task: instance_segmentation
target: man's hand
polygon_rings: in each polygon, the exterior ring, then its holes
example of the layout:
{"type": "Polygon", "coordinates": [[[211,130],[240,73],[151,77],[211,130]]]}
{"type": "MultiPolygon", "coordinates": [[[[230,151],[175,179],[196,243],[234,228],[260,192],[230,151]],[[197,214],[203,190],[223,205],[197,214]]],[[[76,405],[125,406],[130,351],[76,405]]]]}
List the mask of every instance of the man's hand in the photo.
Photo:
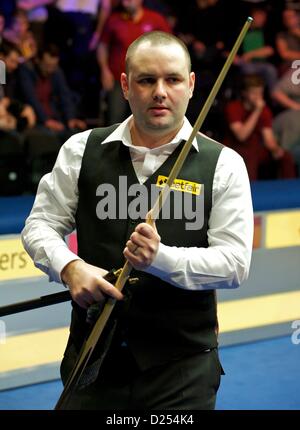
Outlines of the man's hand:
{"type": "Polygon", "coordinates": [[[21,117],[25,117],[27,120],[28,126],[29,128],[33,128],[35,126],[36,122],[36,117],[35,113],[33,109],[30,105],[25,105],[21,113],[21,117]]]}
{"type": "Polygon", "coordinates": [[[49,119],[45,121],[44,125],[51,130],[56,131],[54,132],[59,132],[64,130],[65,128],[64,124],[59,121],[53,119],[49,119]]]}
{"type": "Polygon", "coordinates": [[[161,239],[157,232],[155,225],[155,223],[153,227],[146,223],[141,223],[136,227],[135,231],[131,234],[130,239],[126,242],[126,247],[123,252],[125,257],[134,268],[138,270],[142,270],[146,268],[151,265],[158,251],[160,240],[161,239]]]}
{"type": "Polygon", "coordinates": [[[68,127],[71,129],[79,129],[83,130],[86,129],[86,125],[85,121],[75,118],[68,120],[68,127]]]}
{"type": "Polygon", "coordinates": [[[69,287],[72,298],[80,307],[87,309],[91,304],[105,301],[105,295],[112,297],[120,301],[123,297],[122,293],[102,277],[108,272],[105,270],[89,264],[81,260],[74,260],[65,266],[61,274],[61,278],[69,287]]]}
{"type": "Polygon", "coordinates": [[[254,108],[260,112],[262,111],[266,103],[265,102],[263,98],[257,98],[254,102],[254,108]]]}

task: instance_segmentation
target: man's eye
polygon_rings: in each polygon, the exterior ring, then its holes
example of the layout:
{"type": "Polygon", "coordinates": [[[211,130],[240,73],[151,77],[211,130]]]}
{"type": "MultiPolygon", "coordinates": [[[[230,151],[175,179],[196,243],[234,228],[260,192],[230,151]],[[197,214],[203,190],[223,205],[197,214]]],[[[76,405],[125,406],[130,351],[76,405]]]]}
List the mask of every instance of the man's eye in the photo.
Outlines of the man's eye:
{"type": "Polygon", "coordinates": [[[175,83],[179,82],[179,79],[175,77],[169,77],[168,80],[169,83],[175,83]]]}
{"type": "Polygon", "coordinates": [[[139,80],[138,83],[146,85],[148,84],[152,84],[154,83],[154,79],[152,78],[143,78],[139,80]]]}

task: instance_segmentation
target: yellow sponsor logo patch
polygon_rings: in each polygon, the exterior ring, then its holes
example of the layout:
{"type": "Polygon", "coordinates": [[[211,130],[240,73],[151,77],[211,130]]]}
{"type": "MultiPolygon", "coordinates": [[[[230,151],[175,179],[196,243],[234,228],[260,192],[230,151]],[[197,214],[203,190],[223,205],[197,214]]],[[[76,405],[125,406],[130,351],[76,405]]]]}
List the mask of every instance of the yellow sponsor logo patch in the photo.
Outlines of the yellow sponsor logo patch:
{"type": "MultiPolygon", "coordinates": [[[[202,187],[202,184],[200,184],[182,179],[175,179],[172,185],[171,189],[174,190],[190,193],[196,195],[200,195],[202,187]]],[[[168,177],[161,175],[159,175],[157,179],[156,186],[163,188],[166,184],[168,177]]]]}
{"type": "Polygon", "coordinates": [[[31,259],[24,249],[20,238],[14,239],[8,239],[0,240],[0,281],[25,278],[31,277],[42,276],[43,274],[40,270],[35,267],[31,259]]]}

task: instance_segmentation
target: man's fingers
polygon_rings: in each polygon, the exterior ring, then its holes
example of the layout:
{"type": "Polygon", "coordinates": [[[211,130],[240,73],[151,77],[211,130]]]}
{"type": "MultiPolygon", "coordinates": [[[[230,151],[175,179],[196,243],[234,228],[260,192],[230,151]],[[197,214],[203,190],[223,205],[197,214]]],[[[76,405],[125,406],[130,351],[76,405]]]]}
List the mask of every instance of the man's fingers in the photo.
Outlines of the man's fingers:
{"type": "Polygon", "coordinates": [[[87,309],[91,304],[95,303],[94,297],[93,296],[90,291],[86,290],[84,290],[80,292],[82,293],[75,294],[71,292],[72,297],[75,302],[81,307],[85,309],[87,309]]]}
{"type": "Polygon", "coordinates": [[[120,291],[107,281],[103,278],[101,278],[100,282],[99,280],[99,285],[101,289],[102,293],[103,293],[117,300],[121,300],[123,299],[123,295],[120,291]]]}
{"type": "Polygon", "coordinates": [[[98,287],[98,286],[92,291],[91,292],[94,300],[94,304],[96,301],[96,303],[103,302],[105,299],[105,295],[98,287]]]}
{"type": "Polygon", "coordinates": [[[132,253],[126,248],[125,249],[123,252],[123,254],[128,261],[130,261],[130,262],[134,267],[138,267],[140,264],[140,258],[132,253]]]}
{"type": "Polygon", "coordinates": [[[154,227],[153,227],[146,223],[141,223],[136,227],[135,232],[136,232],[144,236],[149,239],[153,238],[155,233],[154,227]]]}
{"type": "Polygon", "coordinates": [[[143,247],[147,246],[147,240],[137,233],[133,233],[131,236],[129,241],[127,241],[126,246],[129,250],[131,252],[134,254],[138,247],[143,247]]]}

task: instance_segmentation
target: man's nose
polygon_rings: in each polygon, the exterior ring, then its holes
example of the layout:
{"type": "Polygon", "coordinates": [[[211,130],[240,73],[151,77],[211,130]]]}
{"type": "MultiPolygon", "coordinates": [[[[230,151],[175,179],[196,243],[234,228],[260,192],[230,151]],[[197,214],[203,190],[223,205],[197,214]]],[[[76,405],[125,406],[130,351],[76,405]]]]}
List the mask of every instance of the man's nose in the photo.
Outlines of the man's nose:
{"type": "Polygon", "coordinates": [[[156,100],[162,101],[163,100],[166,98],[166,90],[165,85],[163,81],[158,80],[156,83],[156,84],[153,91],[153,99],[156,100]]]}

